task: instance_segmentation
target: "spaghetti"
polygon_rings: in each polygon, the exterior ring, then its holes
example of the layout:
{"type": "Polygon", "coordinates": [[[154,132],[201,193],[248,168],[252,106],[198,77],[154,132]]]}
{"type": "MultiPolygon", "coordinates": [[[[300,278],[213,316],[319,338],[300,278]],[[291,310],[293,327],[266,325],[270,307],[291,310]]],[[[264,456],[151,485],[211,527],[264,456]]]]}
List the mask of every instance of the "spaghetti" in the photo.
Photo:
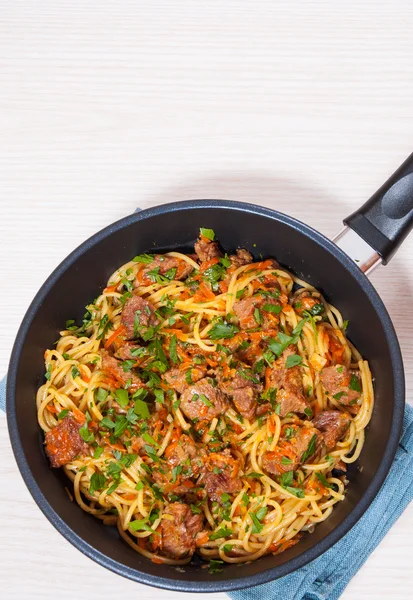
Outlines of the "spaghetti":
{"type": "Polygon", "coordinates": [[[339,311],[327,302],[316,289],[279,266],[273,258],[255,263],[246,249],[229,256],[222,254],[211,230],[202,228],[192,256],[173,251],[163,255],[141,254],[117,270],[110,278],[107,287],[88,308],[81,327],[68,320],[54,349],[45,351],[46,380],[37,393],[38,421],[46,436],[46,451],[53,467],[62,467],[73,483],[74,496],[81,508],[109,525],[117,525],[120,535],[135,550],[154,562],[181,565],[189,562],[195,551],[216,570],[224,563],[239,563],[286,550],[331,514],[335,504],[345,499],[347,464],[358,460],[375,400],[369,366],[345,336],[346,325],[339,311]]]}

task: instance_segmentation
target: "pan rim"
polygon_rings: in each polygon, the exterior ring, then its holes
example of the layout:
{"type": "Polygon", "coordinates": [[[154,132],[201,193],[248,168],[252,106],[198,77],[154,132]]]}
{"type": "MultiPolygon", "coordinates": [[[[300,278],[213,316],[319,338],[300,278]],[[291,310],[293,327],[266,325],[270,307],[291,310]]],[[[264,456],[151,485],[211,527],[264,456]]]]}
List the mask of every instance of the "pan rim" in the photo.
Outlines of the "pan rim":
{"type": "Polygon", "coordinates": [[[304,566],[324,553],[352,528],[365,512],[375,497],[383,483],[394,459],[401,433],[404,412],[405,390],[404,371],[400,347],[392,321],[378,293],[372,284],[351,259],[327,237],[301,221],[272,209],[249,203],[230,200],[207,199],[203,200],[187,200],[159,205],[122,218],[94,234],[72,251],[54,270],[39,289],[23,318],[12,350],[7,377],[6,400],[7,421],[12,448],[19,470],[28,489],[39,508],[56,529],[73,545],[84,554],[101,565],[118,574],[140,583],[174,591],[201,592],[227,592],[262,584],[286,575],[304,566]],[[183,210],[208,208],[223,209],[256,214],[281,222],[312,239],[326,251],[332,254],[357,280],[359,285],[366,294],[382,322],[391,357],[391,366],[394,377],[394,407],[390,432],[379,469],[375,473],[366,491],[342,522],[314,546],[287,562],[256,574],[234,579],[216,579],[209,581],[188,582],[149,574],[127,566],[109,557],[92,546],[70,528],[51,506],[36,482],[24,453],[18,430],[15,398],[17,369],[26,336],[43,300],[64,272],[79,258],[95,245],[113,233],[128,227],[136,222],[149,219],[160,214],[173,213],[183,210]]]}

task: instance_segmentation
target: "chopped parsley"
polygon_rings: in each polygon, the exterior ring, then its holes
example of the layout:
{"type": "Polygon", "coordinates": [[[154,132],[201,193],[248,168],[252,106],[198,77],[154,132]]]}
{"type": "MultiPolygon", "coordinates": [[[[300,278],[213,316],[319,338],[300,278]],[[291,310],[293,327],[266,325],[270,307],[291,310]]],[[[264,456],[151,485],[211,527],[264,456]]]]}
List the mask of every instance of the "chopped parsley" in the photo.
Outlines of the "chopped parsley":
{"type": "Polygon", "coordinates": [[[99,402],[103,402],[105,401],[107,397],[109,392],[103,388],[97,388],[95,391],[95,399],[99,402]]]}
{"type": "Polygon", "coordinates": [[[254,311],[254,318],[258,325],[262,323],[262,316],[260,311],[259,308],[255,308],[254,311]]]}
{"type": "Polygon", "coordinates": [[[351,375],[350,386],[349,384],[350,389],[354,391],[360,392],[362,391],[361,388],[360,382],[357,376],[353,374],[351,375]]]}
{"type": "Polygon", "coordinates": [[[302,358],[300,355],[294,354],[288,356],[285,364],[286,368],[289,368],[300,365],[302,362],[302,358]]]}
{"type": "Polygon", "coordinates": [[[324,487],[329,488],[331,488],[332,487],[327,480],[325,476],[321,472],[317,471],[316,470],[315,474],[324,487]]]}
{"type": "Polygon", "coordinates": [[[262,307],[264,311],[279,315],[278,314],[282,311],[282,306],[266,303],[262,307]]]}
{"type": "Polygon", "coordinates": [[[263,473],[255,472],[251,472],[247,474],[246,473],[246,477],[253,479],[258,479],[264,476],[264,474],[263,473]]]}
{"type": "Polygon", "coordinates": [[[261,522],[267,514],[267,507],[260,507],[255,513],[251,511],[249,514],[253,523],[252,529],[251,532],[253,534],[257,534],[261,532],[263,528],[263,526],[261,522]]]}
{"type": "Polygon", "coordinates": [[[94,473],[93,473],[90,479],[90,484],[89,493],[93,496],[95,491],[99,491],[103,489],[106,483],[106,479],[104,475],[100,473],[96,472],[94,473]]]}
{"type": "Polygon", "coordinates": [[[128,405],[129,401],[129,395],[127,390],[123,389],[120,388],[115,391],[116,398],[119,405],[123,408],[124,408],[128,405]]]}
{"type": "Polygon", "coordinates": [[[150,417],[150,414],[148,406],[143,400],[137,399],[136,398],[134,405],[134,413],[139,417],[145,419],[150,417]]]}
{"type": "Polygon", "coordinates": [[[317,436],[315,433],[311,438],[307,448],[303,453],[300,460],[301,463],[305,463],[309,457],[310,458],[313,455],[316,449],[316,444],[317,436]]]}
{"type": "Polygon", "coordinates": [[[227,537],[233,533],[231,528],[226,527],[222,527],[215,532],[209,535],[209,539],[213,541],[222,538],[227,537]]]}
{"type": "Polygon", "coordinates": [[[201,226],[200,230],[200,234],[204,237],[212,241],[214,241],[215,237],[215,233],[214,230],[206,228],[202,228],[201,226]]]}
{"type": "Polygon", "coordinates": [[[223,566],[224,562],[222,560],[216,559],[211,559],[209,563],[209,573],[214,574],[212,573],[220,572],[223,570],[223,566]]]}
{"type": "Polygon", "coordinates": [[[73,366],[71,372],[74,379],[80,376],[80,372],[77,366],[73,366]]]}
{"type": "Polygon", "coordinates": [[[147,264],[151,263],[154,259],[156,257],[152,254],[142,254],[137,256],[136,255],[133,259],[132,258],[133,262],[137,262],[147,264]]]}
{"type": "Polygon", "coordinates": [[[175,334],[171,337],[169,345],[169,354],[170,358],[175,365],[179,362],[179,358],[177,352],[177,338],[175,334]]]}
{"type": "Polygon", "coordinates": [[[199,399],[208,407],[212,407],[214,406],[212,402],[207,398],[205,394],[200,394],[199,399]]]}
{"type": "Polygon", "coordinates": [[[220,317],[209,331],[209,337],[213,340],[233,338],[235,334],[239,332],[239,328],[234,325],[226,322],[220,317]]]}

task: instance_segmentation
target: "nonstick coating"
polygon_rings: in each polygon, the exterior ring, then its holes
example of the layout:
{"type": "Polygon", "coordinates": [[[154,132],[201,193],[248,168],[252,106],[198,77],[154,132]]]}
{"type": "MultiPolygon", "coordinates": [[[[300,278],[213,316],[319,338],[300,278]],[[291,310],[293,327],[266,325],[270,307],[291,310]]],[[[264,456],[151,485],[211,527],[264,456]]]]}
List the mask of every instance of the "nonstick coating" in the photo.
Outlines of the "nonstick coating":
{"type": "Polygon", "coordinates": [[[373,286],[346,255],[324,236],[292,218],[258,206],[230,201],[206,200],[175,203],[156,207],[122,219],[89,239],[64,260],[44,284],[31,305],[20,328],[12,354],[8,376],[7,405],[9,429],[14,452],[23,477],[36,502],[53,525],[75,546],[102,565],[133,580],[160,587],[183,591],[228,591],[263,583],[289,573],[314,559],[342,537],[362,515],[376,495],[391,465],[399,440],[404,409],[404,374],[398,341],[388,314],[373,286]],[[249,564],[225,566],[223,572],[212,575],[197,562],[182,568],[154,564],[133,551],[119,536],[115,528],[106,526],[70,501],[64,487],[69,484],[61,470],[51,469],[43,449],[43,437],[37,422],[35,403],[36,390],[43,380],[44,370],[43,350],[52,347],[66,319],[82,317],[85,305],[98,295],[113,271],[138,253],[178,249],[191,250],[200,226],[214,229],[223,247],[229,252],[240,246],[249,249],[256,258],[273,256],[283,265],[322,291],[328,300],[338,307],[349,322],[348,337],[369,361],[375,380],[376,402],[360,460],[349,472],[350,483],[345,500],[337,504],[331,516],[292,548],[277,556],[269,555],[249,564]]]}

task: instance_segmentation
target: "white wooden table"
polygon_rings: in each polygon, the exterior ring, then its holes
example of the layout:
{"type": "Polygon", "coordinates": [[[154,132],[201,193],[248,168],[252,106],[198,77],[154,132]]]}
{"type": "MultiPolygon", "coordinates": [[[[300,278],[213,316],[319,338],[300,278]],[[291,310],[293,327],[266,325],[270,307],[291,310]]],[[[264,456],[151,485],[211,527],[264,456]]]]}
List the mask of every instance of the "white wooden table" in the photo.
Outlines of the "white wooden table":
{"type": "MultiPolygon", "coordinates": [[[[46,276],[80,242],[105,225],[141,207],[179,199],[212,197],[248,200],[287,212],[332,236],[343,217],[367,198],[413,149],[413,5],[409,0],[370,2],[295,2],[225,0],[191,1],[40,2],[0,0],[0,261],[1,283],[0,372],[5,372],[16,330],[29,303],[46,276]]],[[[0,594],[2,598],[54,600],[58,598],[97,600],[103,597],[158,599],[176,598],[178,594],[152,589],[120,578],[87,559],[63,539],[41,514],[23,485],[10,449],[4,416],[0,416],[0,594]]],[[[413,509],[411,505],[343,594],[345,600],[412,597],[413,509]]],[[[411,237],[389,266],[378,270],[372,277],[394,320],[404,355],[409,395],[413,402],[413,241],[411,237]]]]}

